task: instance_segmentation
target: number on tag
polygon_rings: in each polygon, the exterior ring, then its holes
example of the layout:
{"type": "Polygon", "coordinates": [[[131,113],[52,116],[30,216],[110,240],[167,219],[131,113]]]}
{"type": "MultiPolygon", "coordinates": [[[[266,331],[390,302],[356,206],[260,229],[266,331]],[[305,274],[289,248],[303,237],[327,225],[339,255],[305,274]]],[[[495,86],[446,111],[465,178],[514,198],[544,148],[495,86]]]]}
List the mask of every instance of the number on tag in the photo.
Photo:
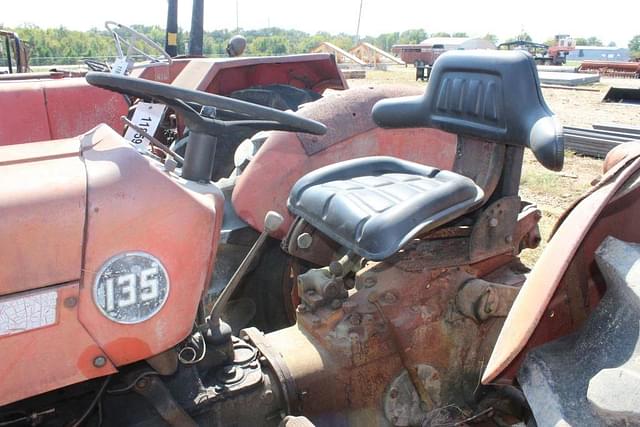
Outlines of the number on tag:
{"type": "MultiPolygon", "coordinates": [[[[139,102],[136,107],[131,121],[150,135],[154,135],[159,125],[163,118],[166,108],[166,106],[162,104],[139,102]]],[[[136,146],[139,150],[144,152],[148,149],[149,141],[141,134],[130,126],[126,131],[124,137],[136,146]]]]}

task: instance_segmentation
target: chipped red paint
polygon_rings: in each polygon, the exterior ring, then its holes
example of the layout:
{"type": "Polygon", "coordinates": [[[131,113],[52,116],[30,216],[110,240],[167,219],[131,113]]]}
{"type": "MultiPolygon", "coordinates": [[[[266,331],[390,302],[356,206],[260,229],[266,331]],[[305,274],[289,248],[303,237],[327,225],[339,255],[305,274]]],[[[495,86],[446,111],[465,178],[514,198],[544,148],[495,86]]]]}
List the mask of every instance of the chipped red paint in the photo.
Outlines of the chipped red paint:
{"type": "Polygon", "coordinates": [[[57,291],[57,322],[51,326],[11,335],[0,336],[0,352],[2,359],[0,366],[0,406],[67,385],[114,373],[116,369],[107,358],[103,367],[97,367],[92,363],[96,357],[105,355],[78,319],[78,303],[73,306],[65,305],[65,299],[74,298],[76,302],[79,294],[79,282],[73,282],[48,289],[57,291]]]}

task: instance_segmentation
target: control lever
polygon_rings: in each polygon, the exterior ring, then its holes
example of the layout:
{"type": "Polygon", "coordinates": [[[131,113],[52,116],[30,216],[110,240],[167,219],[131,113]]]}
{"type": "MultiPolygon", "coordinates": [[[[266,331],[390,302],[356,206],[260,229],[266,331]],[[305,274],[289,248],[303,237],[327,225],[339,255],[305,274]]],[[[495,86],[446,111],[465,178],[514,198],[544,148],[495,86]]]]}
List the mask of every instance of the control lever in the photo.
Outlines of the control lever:
{"type": "Polygon", "coordinates": [[[270,233],[274,232],[280,227],[284,220],[282,216],[278,213],[270,210],[265,216],[264,223],[264,230],[260,235],[235,272],[216,300],[210,312],[208,322],[211,326],[220,323],[220,317],[229,299],[239,284],[257,255],[260,251],[270,233]]]}
{"type": "MultiPolygon", "coordinates": [[[[283,216],[273,211],[268,211],[265,217],[264,224],[264,230],[253,245],[215,302],[205,322],[200,330],[193,338],[194,342],[200,341],[196,336],[204,338],[205,345],[202,357],[196,362],[205,373],[215,367],[220,366],[233,359],[234,352],[231,327],[220,318],[230,298],[260,251],[270,233],[278,229],[283,222],[283,216]]],[[[193,347],[199,347],[195,343],[193,347]]]]}

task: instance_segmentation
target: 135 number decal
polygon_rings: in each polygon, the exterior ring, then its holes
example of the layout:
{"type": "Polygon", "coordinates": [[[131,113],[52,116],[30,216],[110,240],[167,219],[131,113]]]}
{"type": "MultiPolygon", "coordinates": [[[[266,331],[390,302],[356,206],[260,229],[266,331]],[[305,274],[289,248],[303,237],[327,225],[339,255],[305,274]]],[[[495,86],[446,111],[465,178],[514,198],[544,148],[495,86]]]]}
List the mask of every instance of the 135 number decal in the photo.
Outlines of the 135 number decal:
{"type": "Polygon", "coordinates": [[[155,315],[162,307],[168,296],[169,290],[169,281],[166,271],[160,261],[151,255],[143,252],[131,252],[117,255],[106,262],[100,270],[94,285],[94,299],[96,304],[108,318],[119,323],[139,323],[155,315]]]}

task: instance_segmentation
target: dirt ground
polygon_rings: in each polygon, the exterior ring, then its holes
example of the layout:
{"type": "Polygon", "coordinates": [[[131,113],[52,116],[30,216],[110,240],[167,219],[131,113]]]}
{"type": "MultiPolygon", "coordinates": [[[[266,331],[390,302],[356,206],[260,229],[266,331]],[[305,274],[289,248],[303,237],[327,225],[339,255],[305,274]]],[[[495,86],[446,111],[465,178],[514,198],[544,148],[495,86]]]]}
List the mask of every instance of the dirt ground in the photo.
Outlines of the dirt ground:
{"type": "MultiPolygon", "coordinates": [[[[539,165],[531,153],[526,151],[521,184],[521,197],[536,204],[543,212],[540,227],[543,238],[543,242],[537,250],[526,250],[522,255],[523,261],[530,266],[535,262],[542,250],[558,217],[573,201],[590,188],[591,184],[601,173],[602,160],[579,156],[571,152],[565,152],[565,164],[562,172],[551,172],[539,165]]],[[[602,98],[610,86],[640,87],[640,79],[605,79],[598,83],[580,88],[596,89],[587,91],[552,88],[543,88],[542,92],[550,108],[559,118],[563,125],[591,128],[594,123],[612,122],[636,126],[640,125],[640,105],[601,103],[602,98]]],[[[415,81],[415,69],[410,67],[393,66],[386,71],[376,70],[367,71],[366,79],[348,79],[349,86],[389,84],[405,84],[426,87],[426,83],[415,81]]]]}

